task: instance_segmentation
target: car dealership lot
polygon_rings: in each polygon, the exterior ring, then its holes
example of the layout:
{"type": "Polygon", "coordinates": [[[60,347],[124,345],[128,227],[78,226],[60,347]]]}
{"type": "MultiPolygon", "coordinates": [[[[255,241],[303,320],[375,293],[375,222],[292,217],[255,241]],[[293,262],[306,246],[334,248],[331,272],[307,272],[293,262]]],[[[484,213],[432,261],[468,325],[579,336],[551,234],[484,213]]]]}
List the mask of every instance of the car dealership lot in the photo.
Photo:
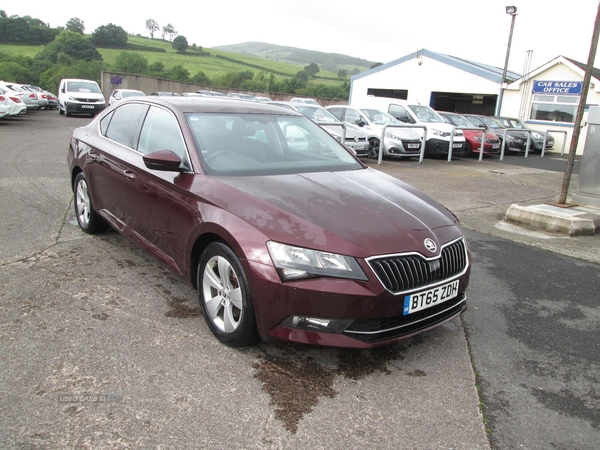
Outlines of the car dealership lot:
{"type": "MultiPolygon", "coordinates": [[[[73,128],[89,122],[89,118],[67,118],[54,112],[41,112],[0,122],[3,141],[0,169],[0,223],[4,232],[0,253],[1,331],[4,361],[0,368],[1,409],[0,444],[3,448],[127,447],[308,448],[355,448],[376,445],[381,448],[489,448],[462,322],[454,320],[437,329],[398,344],[369,351],[263,345],[236,351],[215,341],[200,316],[194,290],[116,232],[88,237],[78,229],[72,208],[66,161],[67,145],[73,128]]],[[[496,227],[508,202],[530,202],[553,197],[563,174],[534,168],[461,159],[449,164],[442,160],[384,162],[382,169],[424,190],[457,213],[465,228],[525,242],[535,238],[496,227]]],[[[569,251],[593,257],[593,240],[569,240],[569,251]]],[[[536,246],[558,251],[566,247],[561,239],[540,239],[536,246]]]]}

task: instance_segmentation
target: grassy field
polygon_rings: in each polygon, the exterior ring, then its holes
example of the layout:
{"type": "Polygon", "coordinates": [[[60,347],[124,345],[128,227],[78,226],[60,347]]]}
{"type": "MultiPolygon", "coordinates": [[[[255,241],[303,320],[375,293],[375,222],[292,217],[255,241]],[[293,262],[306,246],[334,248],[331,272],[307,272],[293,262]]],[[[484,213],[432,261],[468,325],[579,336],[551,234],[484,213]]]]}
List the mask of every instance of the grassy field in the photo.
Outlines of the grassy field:
{"type": "MultiPolygon", "coordinates": [[[[291,77],[301,70],[303,66],[240,54],[204,48],[203,52],[209,52],[209,57],[190,48],[183,54],[179,54],[171,47],[171,42],[158,39],[152,39],[130,36],[127,43],[136,49],[127,51],[136,52],[144,56],[150,64],[160,62],[167,68],[180,64],[193,76],[201,71],[211,79],[229,72],[248,70],[257,73],[262,71],[255,66],[261,67],[268,74],[273,72],[279,80],[286,75],[291,77]],[[220,55],[242,62],[242,64],[216,57],[220,55]],[[157,48],[165,51],[156,51],[157,48]]],[[[42,50],[44,46],[19,45],[0,43],[0,52],[10,53],[33,57],[42,50]]],[[[117,49],[98,48],[109,70],[115,62],[117,55],[123,50],[117,49]]],[[[341,83],[336,78],[337,74],[331,72],[321,71],[318,78],[310,82],[330,85],[335,85],[341,83]]]]}

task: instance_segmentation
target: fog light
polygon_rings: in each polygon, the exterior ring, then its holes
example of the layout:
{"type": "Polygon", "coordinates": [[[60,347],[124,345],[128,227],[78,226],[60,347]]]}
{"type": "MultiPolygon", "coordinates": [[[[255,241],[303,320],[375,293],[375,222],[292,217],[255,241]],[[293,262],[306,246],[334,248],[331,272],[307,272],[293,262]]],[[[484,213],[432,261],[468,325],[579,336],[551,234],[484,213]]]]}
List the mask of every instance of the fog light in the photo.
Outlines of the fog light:
{"type": "Polygon", "coordinates": [[[281,324],[282,326],[299,329],[310,330],[333,333],[343,333],[352,323],[354,319],[329,319],[317,318],[293,315],[285,319],[281,324]]]}

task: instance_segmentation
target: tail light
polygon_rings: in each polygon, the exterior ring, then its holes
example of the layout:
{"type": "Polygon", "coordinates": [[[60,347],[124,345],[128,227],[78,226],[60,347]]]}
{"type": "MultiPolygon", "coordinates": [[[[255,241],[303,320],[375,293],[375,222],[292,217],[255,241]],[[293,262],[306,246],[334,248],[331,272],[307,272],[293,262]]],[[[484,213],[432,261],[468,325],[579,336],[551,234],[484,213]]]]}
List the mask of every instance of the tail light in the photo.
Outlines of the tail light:
{"type": "Polygon", "coordinates": [[[16,103],[22,103],[22,100],[20,98],[16,97],[8,97],[16,103]]]}
{"type": "Polygon", "coordinates": [[[0,96],[0,102],[3,102],[7,100],[7,98],[1,95],[0,96]]]}
{"type": "Polygon", "coordinates": [[[37,94],[33,93],[32,92],[29,96],[30,100],[31,99],[37,100],[37,94]]]}

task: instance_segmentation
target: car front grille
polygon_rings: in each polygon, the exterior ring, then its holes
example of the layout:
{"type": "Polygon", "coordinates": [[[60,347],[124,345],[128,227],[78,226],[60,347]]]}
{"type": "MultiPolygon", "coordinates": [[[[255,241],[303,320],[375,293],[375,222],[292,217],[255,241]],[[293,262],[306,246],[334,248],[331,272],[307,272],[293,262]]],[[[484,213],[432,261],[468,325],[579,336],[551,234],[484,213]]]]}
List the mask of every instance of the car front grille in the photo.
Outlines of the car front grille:
{"type": "Polygon", "coordinates": [[[464,240],[460,239],[443,247],[439,257],[432,259],[427,259],[418,254],[402,254],[370,259],[368,263],[386,289],[395,294],[406,292],[436,283],[460,274],[467,268],[467,255],[464,240]]]}
{"type": "Polygon", "coordinates": [[[97,103],[102,101],[99,99],[78,98],[77,98],[75,100],[80,103],[97,103]]]}
{"type": "Polygon", "coordinates": [[[343,333],[343,335],[365,343],[376,343],[409,335],[431,327],[450,319],[466,310],[466,294],[464,293],[455,298],[432,307],[410,314],[378,319],[363,319],[355,320],[343,333]]]}

